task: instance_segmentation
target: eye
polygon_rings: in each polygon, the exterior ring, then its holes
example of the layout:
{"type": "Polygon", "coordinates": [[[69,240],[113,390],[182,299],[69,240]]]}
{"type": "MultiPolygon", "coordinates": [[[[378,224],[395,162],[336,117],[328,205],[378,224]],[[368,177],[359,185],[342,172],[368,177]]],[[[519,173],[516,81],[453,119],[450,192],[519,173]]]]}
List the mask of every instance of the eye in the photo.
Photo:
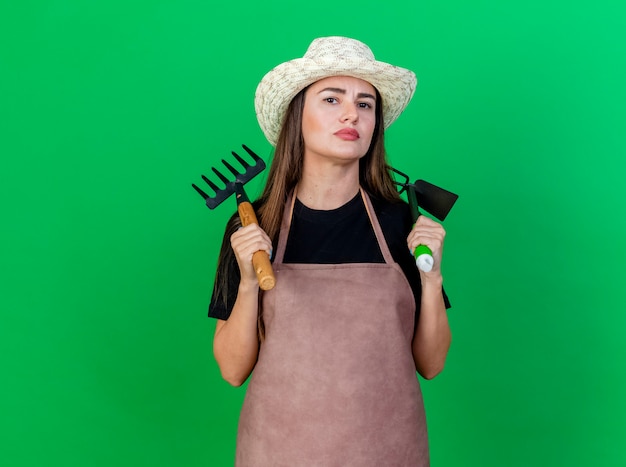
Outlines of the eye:
{"type": "Polygon", "coordinates": [[[334,97],[328,97],[324,99],[326,102],[331,103],[336,103],[339,101],[334,97]]]}
{"type": "Polygon", "coordinates": [[[373,108],[373,105],[368,102],[361,102],[358,104],[360,108],[370,109],[373,108]]]}

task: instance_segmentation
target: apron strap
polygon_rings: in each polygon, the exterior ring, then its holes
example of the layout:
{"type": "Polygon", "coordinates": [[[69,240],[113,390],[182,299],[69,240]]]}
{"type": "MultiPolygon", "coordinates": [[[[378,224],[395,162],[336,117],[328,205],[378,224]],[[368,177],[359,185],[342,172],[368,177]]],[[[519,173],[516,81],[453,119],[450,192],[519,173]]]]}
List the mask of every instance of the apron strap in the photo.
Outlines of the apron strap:
{"type": "Polygon", "coordinates": [[[274,264],[282,264],[286,247],[287,239],[289,233],[296,196],[296,188],[288,195],[283,214],[276,253],[274,260],[274,264]]]}
{"type": "Polygon", "coordinates": [[[360,187],[361,196],[363,198],[367,213],[371,223],[384,259],[386,264],[393,264],[394,261],[383,233],[377,217],[373,208],[369,195],[360,187]]]}

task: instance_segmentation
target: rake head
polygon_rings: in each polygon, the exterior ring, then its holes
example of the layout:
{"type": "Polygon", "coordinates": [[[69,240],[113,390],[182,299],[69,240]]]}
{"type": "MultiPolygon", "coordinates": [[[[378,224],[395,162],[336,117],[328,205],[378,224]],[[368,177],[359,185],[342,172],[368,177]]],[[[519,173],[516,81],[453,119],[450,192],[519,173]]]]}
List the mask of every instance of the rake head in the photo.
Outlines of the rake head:
{"type": "Polygon", "coordinates": [[[239,187],[249,181],[264,170],[266,166],[264,162],[261,158],[245,145],[242,145],[243,149],[250,155],[254,162],[250,164],[233,151],[231,153],[237,161],[243,168],[243,172],[240,172],[228,162],[222,158],[221,163],[226,167],[235,178],[234,180],[230,180],[222,173],[213,166],[212,170],[215,175],[224,186],[223,189],[204,175],[200,175],[216,195],[211,196],[206,193],[196,185],[192,183],[192,186],[205,200],[207,207],[214,209],[231,195],[236,192],[238,183],[239,187]]]}

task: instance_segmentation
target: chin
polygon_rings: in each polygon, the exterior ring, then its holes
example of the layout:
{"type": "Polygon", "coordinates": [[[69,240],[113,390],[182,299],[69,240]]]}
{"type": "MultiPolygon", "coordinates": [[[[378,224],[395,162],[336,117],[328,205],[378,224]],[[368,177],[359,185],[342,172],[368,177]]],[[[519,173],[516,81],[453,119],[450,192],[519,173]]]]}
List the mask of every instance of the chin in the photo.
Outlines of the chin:
{"type": "Polygon", "coordinates": [[[362,150],[362,148],[343,148],[341,149],[336,149],[333,153],[336,157],[348,159],[359,159],[363,157],[367,152],[367,150],[362,150]]]}

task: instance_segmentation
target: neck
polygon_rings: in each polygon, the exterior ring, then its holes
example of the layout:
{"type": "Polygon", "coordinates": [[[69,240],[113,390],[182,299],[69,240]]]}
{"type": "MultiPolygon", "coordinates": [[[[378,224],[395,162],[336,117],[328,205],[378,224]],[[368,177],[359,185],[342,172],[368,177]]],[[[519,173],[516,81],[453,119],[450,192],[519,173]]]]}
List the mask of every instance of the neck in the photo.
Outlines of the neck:
{"type": "Polygon", "coordinates": [[[335,209],[343,205],[352,199],[359,191],[359,170],[358,163],[347,166],[330,166],[321,170],[303,167],[303,173],[297,189],[297,197],[304,205],[312,209],[325,210],[335,209]]]}

